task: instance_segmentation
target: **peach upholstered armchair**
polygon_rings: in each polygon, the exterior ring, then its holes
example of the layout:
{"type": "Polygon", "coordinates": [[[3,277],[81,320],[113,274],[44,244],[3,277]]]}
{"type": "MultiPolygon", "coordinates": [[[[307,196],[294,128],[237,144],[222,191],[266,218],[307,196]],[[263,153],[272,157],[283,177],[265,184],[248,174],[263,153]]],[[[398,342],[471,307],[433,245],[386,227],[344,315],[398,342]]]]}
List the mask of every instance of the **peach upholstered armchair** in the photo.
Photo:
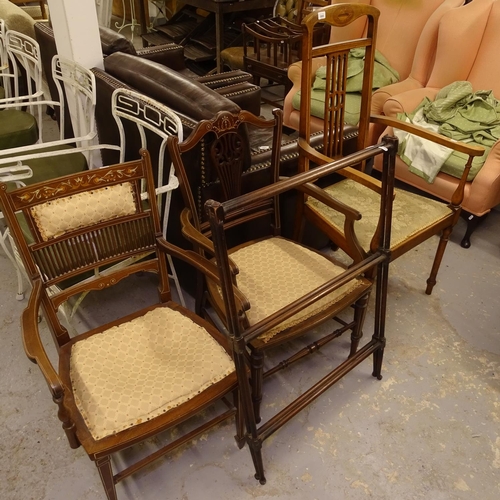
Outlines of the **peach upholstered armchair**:
{"type": "MultiPolygon", "coordinates": [[[[383,113],[389,117],[395,117],[399,113],[413,111],[426,96],[432,102],[444,87],[459,81],[468,81],[473,92],[482,90],[491,91],[495,98],[500,100],[500,67],[498,63],[498,52],[500,45],[500,0],[475,0],[460,8],[452,10],[444,14],[439,24],[438,39],[435,60],[425,87],[414,88],[388,98],[383,108],[383,113]]],[[[467,249],[470,245],[470,236],[481,220],[491,209],[500,203],[500,141],[495,142],[494,135],[490,138],[490,144],[481,143],[477,145],[486,146],[485,156],[475,159],[466,183],[462,207],[469,224],[461,245],[467,249]]],[[[396,166],[396,178],[443,200],[449,201],[459,183],[465,162],[454,154],[446,162],[432,183],[410,171],[409,167],[398,156],[396,166]]],[[[400,84],[411,88],[412,82],[408,81],[400,84]]],[[[497,120],[500,116],[497,111],[497,120]]]]}
{"type": "MultiPolygon", "coordinates": [[[[399,75],[399,81],[404,80],[410,75],[413,80],[424,83],[427,79],[430,63],[435,46],[436,25],[443,12],[463,4],[464,0],[352,0],[348,3],[370,4],[380,11],[377,40],[377,50],[386,58],[390,65],[399,75]],[[425,37],[421,39],[423,32],[425,37]]],[[[297,106],[293,107],[292,100],[301,87],[302,62],[298,62],[291,65],[288,72],[288,77],[293,83],[292,89],[285,97],[283,110],[285,126],[298,130],[300,113],[297,106]]],[[[363,37],[366,28],[366,23],[362,18],[345,29],[331,31],[330,43],[363,37]]],[[[372,114],[382,114],[382,107],[385,100],[380,101],[381,96],[373,97],[371,110],[372,114]]],[[[311,132],[322,130],[323,126],[323,119],[311,116],[311,132]]],[[[370,132],[370,142],[375,143],[382,129],[372,126],[370,132]]],[[[339,0],[332,0],[332,4],[343,3],[339,0]]],[[[313,68],[313,77],[317,68],[313,68]]],[[[322,64],[318,62],[318,67],[322,64]]]]}

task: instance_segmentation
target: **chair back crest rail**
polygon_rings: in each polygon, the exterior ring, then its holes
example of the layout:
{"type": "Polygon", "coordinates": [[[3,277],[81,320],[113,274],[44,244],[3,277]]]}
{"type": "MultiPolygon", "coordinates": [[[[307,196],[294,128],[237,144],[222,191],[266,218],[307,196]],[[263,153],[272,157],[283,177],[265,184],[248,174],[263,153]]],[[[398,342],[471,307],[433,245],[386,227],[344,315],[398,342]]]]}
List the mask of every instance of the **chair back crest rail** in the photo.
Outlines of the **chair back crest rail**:
{"type": "MultiPolygon", "coordinates": [[[[185,168],[178,168],[177,173],[185,204],[194,216],[194,223],[204,231],[209,231],[209,225],[202,205],[209,198],[207,192],[221,200],[229,200],[244,193],[245,176],[250,172],[247,132],[249,127],[257,127],[274,131],[271,145],[272,151],[271,166],[263,174],[265,184],[275,182],[278,178],[282,117],[281,112],[275,112],[273,120],[264,120],[246,111],[242,111],[236,115],[222,111],[212,120],[201,121],[194,131],[183,143],[179,143],[175,138],[169,139],[169,150],[175,166],[182,164],[182,155],[194,148],[201,143],[207,161],[202,177],[196,182],[189,178],[185,168]]],[[[279,214],[279,207],[276,199],[270,207],[269,201],[254,206],[252,216],[248,216],[245,222],[274,212],[279,214]]],[[[273,223],[278,231],[279,225],[279,217],[273,223]]]]}

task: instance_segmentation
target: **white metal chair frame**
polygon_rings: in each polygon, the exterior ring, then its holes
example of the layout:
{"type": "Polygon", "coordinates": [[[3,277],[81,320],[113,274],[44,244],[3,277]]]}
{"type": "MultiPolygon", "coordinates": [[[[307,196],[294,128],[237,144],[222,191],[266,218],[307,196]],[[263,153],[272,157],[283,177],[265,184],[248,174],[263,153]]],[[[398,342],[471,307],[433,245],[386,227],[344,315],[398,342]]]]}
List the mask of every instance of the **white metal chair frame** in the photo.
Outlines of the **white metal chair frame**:
{"type": "Polygon", "coordinates": [[[36,117],[39,129],[39,134],[41,139],[43,133],[42,114],[44,104],[53,105],[53,101],[44,101],[42,85],[42,70],[39,45],[35,40],[24,34],[11,30],[5,30],[4,26],[3,42],[4,48],[4,53],[10,63],[10,68],[7,66],[2,75],[5,87],[10,89],[8,96],[0,100],[0,108],[5,109],[20,109],[26,107],[28,108],[28,112],[36,117]],[[19,81],[22,75],[21,68],[23,68],[26,85],[26,93],[20,94],[19,81]],[[10,85],[6,80],[10,79],[10,85]]]}
{"type": "MultiPolygon", "coordinates": [[[[127,120],[136,124],[141,138],[141,147],[148,149],[145,130],[150,130],[162,139],[158,157],[157,192],[159,208],[164,207],[163,234],[166,235],[172,190],[179,186],[171,163],[166,177],[163,171],[167,137],[174,135],[183,140],[182,124],[178,116],[165,106],[138,93],[118,88],[112,96],[112,112],[117,124],[120,136],[120,146],[92,144],[97,135],[95,124],[95,78],[92,72],[74,62],[55,56],[52,62],[53,77],[60,97],[61,113],[60,131],[64,131],[64,109],[65,103],[63,85],[67,96],[71,95],[74,104],[72,108],[73,129],[83,135],[74,138],[61,140],[26,147],[0,151],[0,179],[4,181],[13,181],[22,186],[22,181],[31,175],[30,168],[22,163],[34,158],[51,157],[68,153],[68,148],[57,151],[43,152],[39,151],[49,146],[60,146],[76,143],[76,147],[70,152],[81,152],[88,155],[99,149],[112,149],[120,151],[120,162],[124,162],[126,138],[122,120],[127,120]],[[19,163],[14,167],[1,167],[1,165],[12,162],[11,154],[21,151],[27,153],[15,158],[19,163]],[[163,194],[167,197],[163,204],[163,194]],[[163,182],[164,178],[168,179],[167,184],[163,182]]],[[[9,232],[0,233],[0,244],[10,259],[14,263],[18,277],[18,288],[17,297],[20,301],[24,296],[20,261],[17,257],[17,252],[11,239],[12,253],[6,248],[5,241],[9,232]]],[[[185,301],[173,263],[169,258],[170,274],[176,286],[180,301],[185,306],[185,301]]],[[[70,319],[83,299],[81,296],[70,313],[64,314],[70,319]]],[[[92,158],[87,157],[89,168],[95,166],[92,158]]]]}
{"type": "MultiPolygon", "coordinates": [[[[136,124],[140,136],[142,148],[148,149],[146,130],[150,131],[162,139],[158,154],[156,195],[158,208],[161,214],[163,206],[163,216],[162,233],[166,239],[172,191],[178,187],[179,183],[174,171],[174,167],[171,162],[167,173],[165,169],[165,155],[168,137],[178,136],[179,142],[183,142],[183,127],[180,119],[174,112],[164,105],[137,92],[126,89],[116,89],[112,95],[112,114],[118,126],[121,147],[120,163],[125,162],[125,132],[122,119],[136,124]],[[165,201],[162,200],[165,193],[165,201]]],[[[185,301],[171,257],[167,255],[170,268],[170,276],[175,282],[181,304],[185,307],[185,301]]],[[[147,198],[147,194],[144,190],[143,199],[147,198]]]]}
{"type": "MultiPolygon", "coordinates": [[[[96,102],[95,87],[95,78],[92,72],[76,63],[56,55],[52,62],[52,73],[59,95],[59,101],[48,101],[38,100],[37,104],[48,104],[61,106],[61,117],[60,138],[57,140],[23,147],[0,150],[0,181],[7,182],[13,182],[18,186],[24,185],[26,180],[33,175],[28,160],[39,158],[50,158],[79,152],[85,155],[90,169],[101,165],[101,159],[94,156],[98,150],[105,149],[120,150],[120,146],[96,144],[97,134],[95,123],[95,106],[96,102]],[[73,104],[71,108],[75,120],[73,126],[76,137],[69,139],[63,139],[65,100],[63,86],[67,96],[71,96],[73,104]],[[70,149],[62,147],[73,144],[77,146],[70,149]],[[45,152],[45,148],[62,148],[45,152]],[[12,155],[18,155],[13,161],[12,155]],[[15,161],[16,165],[11,165],[15,161]]],[[[0,245],[15,266],[18,279],[17,299],[22,300],[24,296],[24,290],[22,274],[23,268],[12,240],[10,240],[12,251],[7,248],[6,243],[9,234],[8,229],[0,230],[0,245]]],[[[19,107],[19,100],[9,99],[5,107],[19,107]]],[[[3,103],[7,99],[0,101],[0,107],[4,107],[3,103]]],[[[11,50],[12,44],[7,46],[7,51],[11,50]]],[[[13,33],[8,31],[6,37],[13,33]]],[[[0,211],[0,219],[4,218],[0,211]]],[[[10,40],[17,39],[11,36],[10,40]]]]}
{"type": "Polygon", "coordinates": [[[9,60],[6,48],[5,41],[6,29],[4,20],[0,18],[0,68],[1,84],[4,89],[4,97],[10,97],[10,81],[9,64],[9,60]]]}

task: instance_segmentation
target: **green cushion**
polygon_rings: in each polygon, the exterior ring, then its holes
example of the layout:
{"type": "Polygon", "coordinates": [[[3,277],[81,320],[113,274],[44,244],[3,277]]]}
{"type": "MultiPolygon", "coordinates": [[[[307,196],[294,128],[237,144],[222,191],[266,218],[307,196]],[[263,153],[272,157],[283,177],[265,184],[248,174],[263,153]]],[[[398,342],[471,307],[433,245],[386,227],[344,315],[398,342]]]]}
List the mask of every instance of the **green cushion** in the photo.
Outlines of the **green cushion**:
{"type": "MultiPolygon", "coordinates": [[[[88,169],[86,158],[82,153],[71,153],[72,146],[63,146],[51,147],[42,149],[43,152],[64,149],[68,149],[68,154],[53,157],[32,159],[22,162],[31,168],[33,172],[33,176],[27,179],[23,179],[23,182],[28,185],[63,176],[84,171],[88,169]]],[[[25,153],[20,153],[12,157],[19,156],[25,153]]],[[[13,182],[11,189],[15,188],[13,182]]],[[[11,164],[15,165],[15,161],[11,164]]]]}
{"type": "MultiPolygon", "coordinates": [[[[357,125],[359,121],[361,102],[361,94],[357,93],[347,93],[346,97],[344,113],[344,122],[353,126],[357,125]]],[[[325,94],[324,90],[317,90],[311,89],[311,103],[310,114],[318,118],[323,119],[324,117],[325,94]]],[[[293,96],[292,103],[294,109],[300,110],[300,106],[301,92],[299,91],[293,96]]]]}
{"type": "Polygon", "coordinates": [[[37,123],[34,116],[24,111],[10,109],[6,109],[1,112],[0,129],[0,150],[31,145],[36,143],[39,136],[37,123]]]}
{"type": "Polygon", "coordinates": [[[1,85],[0,87],[0,99],[6,98],[5,97],[5,90],[1,85]]]}

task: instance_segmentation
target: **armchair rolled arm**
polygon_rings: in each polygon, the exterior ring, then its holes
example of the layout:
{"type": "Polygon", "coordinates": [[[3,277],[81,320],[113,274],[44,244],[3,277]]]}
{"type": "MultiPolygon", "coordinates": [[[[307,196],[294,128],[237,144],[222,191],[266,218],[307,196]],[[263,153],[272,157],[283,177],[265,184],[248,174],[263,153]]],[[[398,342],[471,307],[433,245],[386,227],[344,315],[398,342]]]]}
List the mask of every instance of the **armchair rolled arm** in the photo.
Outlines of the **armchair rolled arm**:
{"type": "Polygon", "coordinates": [[[166,44],[154,47],[150,47],[139,49],[137,51],[137,55],[142,58],[156,62],[177,71],[185,69],[184,50],[182,46],[173,43],[171,44],[166,44]]]}
{"type": "Polygon", "coordinates": [[[64,392],[64,387],[63,383],[54,367],[50,361],[44,348],[39,333],[38,318],[41,301],[41,294],[42,284],[39,278],[34,278],[32,292],[27,306],[23,312],[21,321],[22,325],[23,344],[26,354],[30,360],[38,365],[45,379],[54,400],[60,399],[64,392]]]}

